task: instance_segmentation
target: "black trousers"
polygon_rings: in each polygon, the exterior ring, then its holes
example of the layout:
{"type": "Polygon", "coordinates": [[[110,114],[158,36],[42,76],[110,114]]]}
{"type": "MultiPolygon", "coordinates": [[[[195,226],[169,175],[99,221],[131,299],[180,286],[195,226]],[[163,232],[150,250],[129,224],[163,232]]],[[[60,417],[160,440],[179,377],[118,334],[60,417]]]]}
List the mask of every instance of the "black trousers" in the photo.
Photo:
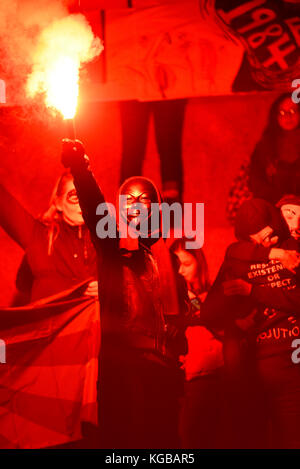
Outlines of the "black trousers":
{"type": "Polygon", "coordinates": [[[259,359],[257,365],[261,392],[263,393],[266,425],[266,430],[269,434],[270,447],[276,449],[300,449],[300,365],[294,364],[291,359],[291,354],[287,353],[282,355],[259,359]]]}
{"type": "Polygon", "coordinates": [[[262,390],[257,370],[257,362],[255,358],[255,344],[250,344],[239,336],[237,337],[233,331],[227,331],[223,349],[224,359],[224,392],[229,411],[226,431],[230,434],[229,439],[229,447],[233,449],[262,449],[268,447],[268,440],[266,426],[266,414],[264,402],[264,394],[262,390]]]}
{"type": "Polygon", "coordinates": [[[182,390],[183,378],[181,371],[163,366],[159,363],[150,360],[138,351],[131,351],[122,349],[110,356],[106,355],[102,357],[100,366],[99,409],[99,419],[100,429],[99,442],[101,448],[132,449],[139,449],[156,448],[163,449],[180,447],[178,432],[179,404],[179,397],[182,390]]]}
{"type": "Polygon", "coordinates": [[[233,340],[227,340],[224,349],[226,376],[226,391],[230,405],[233,433],[233,448],[240,448],[300,449],[300,365],[293,364],[290,351],[267,357],[259,356],[254,342],[245,353],[237,349],[233,340]],[[235,358],[230,359],[230,355],[235,358]]]}
{"type": "Polygon", "coordinates": [[[224,389],[224,383],[223,370],[218,370],[210,374],[201,376],[185,383],[185,390],[180,421],[180,431],[183,448],[214,449],[223,448],[227,448],[228,444],[227,438],[229,433],[224,429],[227,422],[224,389]]]}
{"type": "Polygon", "coordinates": [[[162,182],[163,188],[164,198],[176,198],[180,201],[182,199],[183,183],[182,152],[182,136],[186,99],[178,99],[176,100],[171,100],[147,102],[141,102],[133,100],[120,102],[120,108],[122,132],[122,154],[120,182],[132,176],[141,175],[147,141],[149,121],[151,114],[153,114],[157,148],[160,157],[162,182]],[[168,196],[172,194],[177,192],[177,197],[168,196]]]}

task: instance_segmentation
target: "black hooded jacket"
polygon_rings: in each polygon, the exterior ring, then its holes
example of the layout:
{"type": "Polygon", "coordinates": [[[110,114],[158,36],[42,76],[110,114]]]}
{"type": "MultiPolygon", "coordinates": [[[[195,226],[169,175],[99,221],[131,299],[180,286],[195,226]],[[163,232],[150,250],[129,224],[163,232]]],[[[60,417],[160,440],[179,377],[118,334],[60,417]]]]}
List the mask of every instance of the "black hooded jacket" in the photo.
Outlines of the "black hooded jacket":
{"type": "MultiPolygon", "coordinates": [[[[203,306],[200,319],[209,326],[226,330],[231,330],[236,327],[236,320],[254,313],[254,325],[247,333],[261,345],[256,351],[263,356],[277,354],[283,351],[290,351],[291,340],[300,334],[298,315],[300,311],[300,291],[297,286],[299,278],[284,268],[279,261],[269,261],[270,248],[255,244],[250,240],[249,235],[259,231],[264,227],[269,225],[282,237],[286,231],[286,226],[280,217],[280,213],[269,203],[256,199],[245,202],[236,221],[236,232],[241,236],[239,241],[231,245],[227,250],[223,264],[203,306]],[[241,278],[253,285],[251,296],[225,296],[223,289],[223,281],[241,278]]],[[[280,248],[298,250],[298,243],[291,238],[281,241],[280,248]]]]}
{"type": "Polygon", "coordinates": [[[172,270],[162,272],[161,265],[153,254],[154,248],[153,243],[163,243],[162,251],[165,247],[162,240],[152,239],[150,244],[145,240],[139,239],[139,248],[134,251],[128,251],[120,247],[119,233],[116,229],[116,237],[109,236],[103,239],[98,237],[96,231],[97,224],[105,217],[109,218],[110,225],[116,227],[116,221],[113,215],[109,215],[110,211],[97,216],[97,207],[101,204],[106,204],[105,199],[97,183],[84,158],[77,158],[70,162],[75,186],[77,191],[85,222],[89,229],[97,254],[98,262],[99,295],[101,316],[102,348],[106,350],[129,348],[138,349],[150,355],[154,355],[163,361],[176,360],[178,355],[186,352],[186,347],[184,335],[184,320],[188,302],[186,287],[180,276],[172,270]],[[164,304],[164,294],[161,287],[165,284],[163,274],[168,279],[174,275],[174,294],[178,295],[178,309],[166,315],[167,309],[164,304]]]}

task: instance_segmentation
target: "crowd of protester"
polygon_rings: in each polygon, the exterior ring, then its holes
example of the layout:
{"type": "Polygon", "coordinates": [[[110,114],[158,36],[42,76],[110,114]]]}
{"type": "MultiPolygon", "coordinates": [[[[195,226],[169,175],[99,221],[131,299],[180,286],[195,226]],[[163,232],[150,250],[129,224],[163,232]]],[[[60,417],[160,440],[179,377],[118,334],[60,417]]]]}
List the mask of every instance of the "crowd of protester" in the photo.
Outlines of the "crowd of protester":
{"type": "Polygon", "coordinates": [[[150,230],[141,233],[140,206],[144,209],[149,222],[152,216],[151,203],[161,203],[160,193],[153,182],[141,176],[131,177],[122,184],[117,195],[118,214],[115,219],[111,211],[96,212],[98,205],[107,203],[94,177],[82,144],[77,141],[66,140],[63,144],[62,161],[66,171],[56,184],[47,213],[35,220],[4,187],[0,187],[1,201],[0,224],[26,252],[16,278],[23,303],[49,296],[86,280],[85,288],[78,294],[99,296],[101,321],[101,347],[99,359],[99,427],[87,434],[95,447],[106,448],[300,448],[300,368],[292,359],[292,341],[300,337],[300,305],[299,270],[300,258],[299,109],[285,94],[273,103],[268,125],[251,158],[249,169],[249,195],[235,212],[234,220],[236,241],[230,245],[214,282],[209,279],[208,265],[203,249],[188,249],[186,238],[175,239],[167,249],[160,224],[155,234],[150,230]],[[99,221],[115,228],[116,236],[103,238],[96,235],[99,221]],[[119,206],[120,194],[124,203],[119,206]],[[128,236],[122,236],[126,229],[128,236]]]}

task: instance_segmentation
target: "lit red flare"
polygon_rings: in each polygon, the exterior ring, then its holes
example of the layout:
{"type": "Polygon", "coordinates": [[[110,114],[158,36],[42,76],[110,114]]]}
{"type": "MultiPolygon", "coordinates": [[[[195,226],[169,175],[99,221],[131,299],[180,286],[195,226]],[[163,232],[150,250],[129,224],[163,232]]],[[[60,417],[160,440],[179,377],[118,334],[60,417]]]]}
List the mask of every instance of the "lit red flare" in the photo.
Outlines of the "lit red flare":
{"type": "Polygon", "coordinates": [[[73,118],[76,112],[79,89],[79,73],[82,66],[96,57],[102,52],[103,46],[100,39],[94,36],[91,28],[86,19],[83,15],[71,15],[55,21],[42,31],[39,37],[35,50],[33,59],[34,65],[27,82],[27,91],[29,96],[32,97],[39,93],[45,94],[45,102],[48,107],[56,109],[62,114],[65,119],[69,119],[73,118]]]}

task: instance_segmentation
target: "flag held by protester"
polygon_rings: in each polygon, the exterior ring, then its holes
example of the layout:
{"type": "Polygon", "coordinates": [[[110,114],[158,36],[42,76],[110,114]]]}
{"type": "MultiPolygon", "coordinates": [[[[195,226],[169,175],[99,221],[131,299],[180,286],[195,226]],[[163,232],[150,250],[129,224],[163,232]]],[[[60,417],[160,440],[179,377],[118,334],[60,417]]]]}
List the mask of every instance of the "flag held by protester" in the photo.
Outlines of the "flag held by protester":
{"type": "Polygon", "coordinates": [[[81,422],[88,422],[97,425],[97,389],[99,338],[99,309],[97,301],[88,297],[74,297],[76,288],[33,304],[20,308],[2,308],[1,313],[0,337],[6,363],[0,363],[0,448],[39,448],[67,443],[81,438],[81,422]]]}

